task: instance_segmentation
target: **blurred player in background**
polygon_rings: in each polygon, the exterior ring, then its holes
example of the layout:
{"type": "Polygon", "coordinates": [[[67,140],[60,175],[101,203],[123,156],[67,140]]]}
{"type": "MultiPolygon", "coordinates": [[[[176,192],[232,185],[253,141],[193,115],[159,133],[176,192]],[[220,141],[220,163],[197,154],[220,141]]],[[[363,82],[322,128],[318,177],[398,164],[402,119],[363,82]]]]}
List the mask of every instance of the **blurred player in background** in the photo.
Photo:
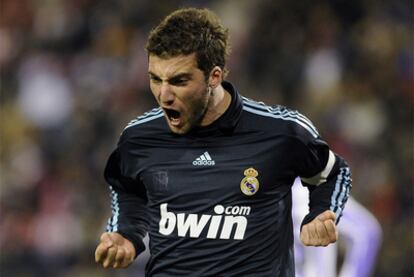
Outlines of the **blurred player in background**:
{"type": "MultiPolygon", "coordinates": [[[[311,248],[305,247],[297,240],[295,240],[295,261],[296,275],[300,277],[318,277],[322,276],[327,277],[366,277],[370,276],[374,273],[376,257],[380,248],[382,235],[381,226],[373,215],[353,198],[349,197],[347,207],[341,218],[341,222],[338,228],[340,241],[343,241],[345,245],[345,250],[342,263],[338,263],[339,253],[339,248],[338,243],[329,245],[326,247],[311,248]]],[[[292,189],[293,205],[292,213],[294,226],[295,238],[297,237],[300,231],[300,226],[303,216],[308,213],[308,199],[309,195],[307,191],[302,189],[300,179],[297,178],[292,189]]]]}

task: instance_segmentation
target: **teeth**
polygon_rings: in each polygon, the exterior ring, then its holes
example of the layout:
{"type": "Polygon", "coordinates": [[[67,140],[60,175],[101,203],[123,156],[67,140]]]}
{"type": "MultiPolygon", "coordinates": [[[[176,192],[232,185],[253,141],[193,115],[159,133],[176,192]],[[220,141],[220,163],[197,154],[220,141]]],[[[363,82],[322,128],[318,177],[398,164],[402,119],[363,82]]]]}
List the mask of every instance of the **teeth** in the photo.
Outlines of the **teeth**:
{"type": "Polygon", "coordinates": [[[178,126],[180,123],[180,119],[172,118],[170,116],[170,121],[172,125],[178,126]]]}

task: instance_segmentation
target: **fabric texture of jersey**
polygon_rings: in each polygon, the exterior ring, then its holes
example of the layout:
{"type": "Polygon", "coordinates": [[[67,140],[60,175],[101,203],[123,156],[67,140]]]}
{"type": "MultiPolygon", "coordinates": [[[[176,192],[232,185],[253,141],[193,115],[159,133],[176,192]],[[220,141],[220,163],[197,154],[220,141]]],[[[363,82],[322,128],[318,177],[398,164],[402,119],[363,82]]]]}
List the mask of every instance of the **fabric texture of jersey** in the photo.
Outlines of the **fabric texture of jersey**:
{"type": "Polygon", "coordinates": [[[150,259],[146,267],[146,276],[294,276],[293,233],[291,214],[291,187],[295,178],[300,176],[310,191],[310,211],[301,224],[306,224],[320,213],[328,209],[333,210],[339,219],[349,194],[351,183],[349,168],[341,157],[332,153],[310,121],[299,113],[281,106],[272,107],[241,97],[230,83],[223,81],[223,87],[233,96],[230,106],[221,117],[208,126],[195,128],[185,135],[178,135],[171,132],[164,118],[162,108],[153,109],[129,123],[122,134],[117,147],[110,157],[105,170],[105,177],[110,186],[112,199],[112,216],[108,222],[107,231],[119,233],[133,242],[138,254],[144,250],[142,239],[148,231],[150,239],[150,259]]]}

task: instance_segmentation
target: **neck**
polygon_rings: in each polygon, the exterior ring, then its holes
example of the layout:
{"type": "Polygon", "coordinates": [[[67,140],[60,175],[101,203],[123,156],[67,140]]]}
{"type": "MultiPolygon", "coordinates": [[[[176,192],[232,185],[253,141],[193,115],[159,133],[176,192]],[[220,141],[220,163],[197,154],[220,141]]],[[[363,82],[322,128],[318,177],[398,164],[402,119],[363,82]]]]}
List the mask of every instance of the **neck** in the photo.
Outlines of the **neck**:
{"type": "Polygon", "coordinates": [[[208,107],[205,115],[201,123],[201,126],[206,126],[210,124],[220,117],[227,110],[230,105],[231,101],[231,97],[230,93],[223,88],[222,85],[220,85],[215,88],[214,88],[210,97],[208,107]]]}

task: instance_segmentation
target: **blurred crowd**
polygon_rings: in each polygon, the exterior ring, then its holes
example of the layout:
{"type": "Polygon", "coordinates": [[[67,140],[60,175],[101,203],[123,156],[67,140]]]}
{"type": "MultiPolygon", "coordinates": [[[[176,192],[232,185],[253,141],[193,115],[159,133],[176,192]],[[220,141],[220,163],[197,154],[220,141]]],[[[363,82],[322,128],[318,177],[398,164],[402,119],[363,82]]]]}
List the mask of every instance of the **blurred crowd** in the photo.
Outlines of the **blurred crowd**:
{"type": "Polygon", "coordinates": [[[348,161],[353,172],[354,187],[351,194],[377,217],[382,226],[384,237],[374,276],[414,276],[413,147],[414,63],[413,2],[401,0],[385,1],[362,0],[302,1],[239,0],[213,1],[77,0],[0,0],[0,55],[1,77],[0,138],[0,276],[125,276],[142,266],[138,263],[129,270],[100,270],[94,262],[94,250],[110,212],[109,192],[102,173],[108,156],[114,147],[122,130],[129,121],[155,105],[149,90],[145,46],[147,34],[166,14],[179,7],[189,6],[212,8],[230,29],[232,52],[228,63],[229,77],[242,95],[271,104],[281,104],[300,111],[309,117],[332,147],[348,161]]]}

